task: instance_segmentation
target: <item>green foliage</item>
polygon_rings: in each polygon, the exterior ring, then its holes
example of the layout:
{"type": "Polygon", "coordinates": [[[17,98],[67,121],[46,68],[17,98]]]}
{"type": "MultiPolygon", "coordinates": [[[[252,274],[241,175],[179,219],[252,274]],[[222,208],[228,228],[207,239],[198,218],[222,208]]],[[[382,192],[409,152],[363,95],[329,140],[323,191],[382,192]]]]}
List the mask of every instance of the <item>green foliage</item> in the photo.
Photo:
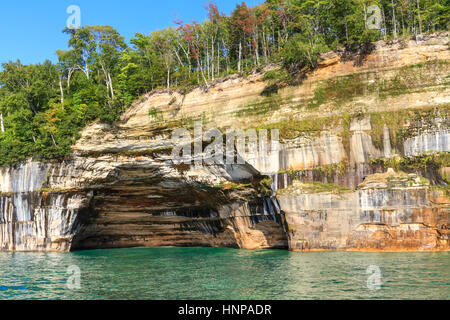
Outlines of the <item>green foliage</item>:
{"type": "Polygon", "coordinates": [[[156,108],[152,108],[149,112],[149,116],[150,116],[152,120],[158,121],[162,121],[163,120],[163,116],[162,111],[156,108]]]}
{"type": "MultiPolygon", "coordinates": [[[[402,141],[417,134],[415,126],[410,124],[413,122],[417,122],[422,130],[431,129],[435,127],[434,118],[439,117],[446,119],[449,117],[449,111],[448,106],[445,105],[440,108],[427,108],[416,110],[399,110],[395,112],[388,112],[374,113],[370,114],[371,122],[371,135],[374,146],[381,150],[385,147],[383,146],[384,136],[384,131],[385,127],[388,127],[391,145],[398,150],[402,149],[402,141]]],[[[442,124],[448,127],[448,124],[442,124]]]]}
{"type": "Polygon", "coordinates": [[[434,172],[438,172],[442,169],[450,166],[450,152],[443,152],[441,153],[431,153],[419,156],[411,157],[382,158],[380,159],[372,159],[371,162],[372,165],[377,165],[381,164],[385,168],[393,168],[397,171],[413,172],[417,173],[430,171],[434,172]]]}
{"type": "Polygon", "coordinates": [[[283,62],[286,69],[293,71],[301,69],[305,67],[314,69],[313,68],[317,67],[318,61],[321,53],[329,50],[323,38],[320,34],[304,34],[296,33],[285,44],[282,53],[283,62]]]}
{"type": "Polygon", "coordinates": [[[394,71],[394,75],[388,79],[383,78],[376,72],[358,73],[332,78],[321,82],[314,91],[314,95],[308,103],[307,108],[312,109],[317,108],[326,103],[330,103],[335,107],[339,107],[354,100],[355,98],[370,95],[376,95],[379,99],[383,100],[389,97],[393,97],[420,90],[424,87],[439,84],[448,86],[450,83],[449,79],[442,80],[448,72],[447,61],[435,60],[423,64],[419,64],[400,68],[394,71]]]}
{"type": "Polygon", "coordinates": [[[280,190],[276,193],[279,195],[287,195],[295,193],[296,191],[300,191],[303,193],[311,193],[315,194],[320,193],[327,193],[340,194],[352,191],[350,188],[344,187],[339,186],[334,184],[327,184],[320,182],[316,182],[295,183],[290,187],[286,189],[280,190]]]}
{"type": "Polygon", "coordinates": [[[266,114],[270,112],[278,110],[282,104],[282,99],[277,93],[267,97],[263,97],[260,101],[246,105],[234,114],[238,117],[246,116],[262,115],[266,114]]]}
{"type": "Polygon", "coordinates": [[[280,138],[285,139],[293,139],[306,134],[310,135],[314,135],[327,128],[339,126],[343,123],[343,117],[339,116],[334,116],[332,117],[314,118],[298,120],[290,120],[284,121],[262,126],[257,129],[279,129],[280,138]]]}
{"type": "Polygon", "coordinates": [[[318,173],[323,175],[327,177],[331,177],[335,175],[344,176],[346,173],[349,165],[345,162],[343,162],[336,164],[332,164],[321,166],[316,167],[315,169],[318,173]]]}
{"type": "Polygon", "coordinates": [[[273,82],[274,81],[285,80],[289,80],[289,74],[283,69],[279,70],[272,70],[268,71],[264,74],[263,79],[265,81],[273,82]]]}
{"type": "Polygon", "coordinates": [[[97,120],[108,122],[116,122],[123,109],[123,104],[114,94],[113,81],[117,68],[118,58],[125,45],[121,36],[109,26],[101,27],[84,27],[79,30],[65,30],[70,36],[69,44],[72,48],[68,51],[58,51],[59,63],[55,65],[48,61],[35,65],[22,65],[20,61],[1,64],[4,70],[0,72],[0,110],[4,125],[4,132],[0,132],[0,166],[16,164],[30,157],[41,159],[63,158],[71,153],[71,147],[79,136],[79,131],[90,122],[97,120]]]}
{"type": "Polygon", "coordinates": [[[226,182],[218,185],[215,185],[214,188],[222,191],[230,191],[243,190],[248,188],[252,186],[251,184],[247,184],[230,182],[226,182]]]}
{"type": "Polygon", "coordinates": [[[272,194],[272,180],[270,177],[266,177],[259,181],[259,182],[256,186],[256,190],[257,190],[260,196],[271,196],[272,194]]]}
{"type": "MultiPolygon", "coordinates": [[[[72,145],[78,138],[80,130],[92,121],[114,122],[133,101],[156,88],[179,89],[184,94],[192,87],[200,85],[207,89],[217,79],[235,73],[247,75],[273,62],[281,62],[285,70],[267,72],[263,78],[270,83],[263,93],[266,98],[261,105],[250,105],[242,114],[263,113],[275,110],[279,104],[278,89],[292,80],[297,71],[315,69],[322,52],[344,46],[348,49],[382,39],[387,40],[443,30],[448,30],[449,12],[448,0],[428,0],[410,1],[390,0],[346,1],[324,0],[267,0],[258,6],[250,7],[242,1],[229,16],[223,15],[213,0],[206,5],[208,19],[202,23],[185,23],[176,19],[176,28],[169,28],[146,34],[136,33],[129,43],[111,26],[85,26],[77,30],[67,29],[63,31],[68,37],[68,50],[57,50],[58,64],[47,62],[34,65],[22,65],[20,61],[3,63],[0,78],[0,166],[15,164],[33,156],[41,159],[62,158],[70,154],[72,145]],[[377,4],[382,11],[383,23],[381,31],[366,29],[367,6],[377,4]]],[[[391,95],[399,95],[412,90],[428,81],[421,73],[405,70],[390,81],[364,87],[358,76],[337,79],[324,83],[316,89],[308,107],[316,108],[329,101],[340,104],[358,95],[376,90],[382,98],[391,95]]],[[[283,124],[287,136],[298,134],[299,129],[288,121],[283,124]]],[[[323,120],[303,124],[307,130],[324,125],[323,120]]],[[[162,114],[152,109],[148,116],[162,121],[162,114]]],[[[449,75],[444,75],[442,85],[449,86],[449,75]]],[[[442,75],[436,68],[436,79],[442,75]]],[[[435,73],[427,71],[427,75],[435,73]]]]}

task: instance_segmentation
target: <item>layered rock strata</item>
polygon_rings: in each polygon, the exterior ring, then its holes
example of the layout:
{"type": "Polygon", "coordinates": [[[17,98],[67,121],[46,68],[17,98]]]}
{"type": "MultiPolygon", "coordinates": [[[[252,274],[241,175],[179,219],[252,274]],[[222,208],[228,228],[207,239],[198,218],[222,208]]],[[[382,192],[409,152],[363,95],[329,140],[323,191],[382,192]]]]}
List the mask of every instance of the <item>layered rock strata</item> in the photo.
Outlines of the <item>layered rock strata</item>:
{"type": "Polygon", "coordinates": [[[449,223],[450,201],[442,191],[432,190],[415,175],[401,176],[377,174],[367,177],[370,181],[361,185],[356,191],[329,192],[309,193],[302,190],[301,184],[295,184],[282,192],[279,198],[282,210],[285,211],[288,229],[289,249],[296,251],[344,250],[349,251],[401,251],[448,250],[449,246],[450,234],[448,227],[449,223]]]}
{"type": "Polygon", "coordinates": [[[185,94],[166,91],[152,92],[130,107],[115,125],[95,123],[84,129],[68,160],[40,163],[31,160],[15,168],[4,168],[0,172],[0,251],[64,251],[82,249],[146,246],[210,246],[244,248],[289,248],[293,250],[448,250],[448,195],[439,189],[448,186],[449,114],[450,95],[448,33],[423,36],[406,42],[376,43],[371,53],[337,51],[323,55],[319,68],[305,75],[305,79],[297,85],[285,86],[263,81],[264,75],[257,73],[244,78],[235,75],[185,94]],[[246,163],[238,165],[205,165],[200,168],[175,162],[172,152],[175,144],[170,135],[175,129],[184,127],[192,134],[194,121],[203,120],[204,131],[217,127],[223,132],[241,129],[279,129],[281,139],[278,150],[260,142],[257,153],[240,155],[246,163]],[[385,172],[392,165],[399,165],[395,170],[426,177],[433,186],[402,184],[396,187],[388,183],[360,185],[372,175],[385,172]],[[352,190],[341,194],[305,193],[284,194],[296,180],[332,183],[352,190]],[[272,177],[271,191],[263,174],[272,177]]]}

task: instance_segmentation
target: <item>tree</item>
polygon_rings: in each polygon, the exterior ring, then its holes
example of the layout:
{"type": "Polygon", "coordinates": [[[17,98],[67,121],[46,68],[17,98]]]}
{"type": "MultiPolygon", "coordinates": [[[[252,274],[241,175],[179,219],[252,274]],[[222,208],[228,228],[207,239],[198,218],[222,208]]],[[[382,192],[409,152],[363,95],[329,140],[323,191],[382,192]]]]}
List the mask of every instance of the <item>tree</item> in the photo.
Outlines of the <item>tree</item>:
{"type": "Polygon", "coordinates": [[[247,6],[245,2],[243,2],[232,12],[231,19],[231,25],[233,37],[233,41],[237,43],[238,49],[237,53],[238,65],[237,65],[239,73],[242,69],[242,60],[246,58],[248,52],[252,50],[256,50],[256,45],[254,37],[255,33],[256,18],[251,9],[247,6]],[[248,38],[253,35],[253,40],[248,38]]]}
{"type": "Polygon", "coordinates": [[[317,67],[321,52],[344,46],[348,48],[364,43],[403,36],[417,35],[421,33],[448,30],[450,18],[449,0],[267,0],[258,6],[250,7],[244,2],[238,4],[229,17],[222,13],[214,0],[206,4],[207,20],[202,23],[174,20],[176,28],[168,28],[147,34],[136,33],[128,46],[122,36],[112,26],[88,26],[78,29],[63,29],[64,34],[68,35],[68,50],[57,50],[58,62],[56,66],[48,61],[41,64],[23,65],[20,61],[4,63],[0,72],[0,165],[13,164],[30,156],[41,157],[45,159],[67,155],[78,135],[78,131],[91,121],[98,120],[108,122],[116,121],[124,110],[140,95],[159,87],[180,88],[203,84],[208,88],[210,80],[235,72],[247,72],[259,66],[273,62],[281,62],[290,73],[317,67]],[[376,4],[381,9],[382,21],[381,31],[367,29],[368,7],[376,4]]]}
{"type": "Polygon", "coordinates": [[[84,28],[75,29],[71,29],[67,28],[62,31],[70,36],[68,44],[72,48],[73,52],[74,63],[75,67],[83,72],[89,81],[91,68],[94,62],[93,59],[94,57],[95,45],[93,41],[93,36],[88,28],[84,27],[84,28]]]}
{"type": "Polygon", "coordinates": [[[112,73],[118,71],[118,64],[122,51],[126,49],[127,45],[124,41],[124,37],[119,34],[115,29],[110,26],[87,26],[86,29],[88,29],[92,36],[90,38],[94,43],[95,51],[93,51],[93,60],[95,61],[95,65],[103,72],[105,82],[111,99],[114,99],[114,89],[112,77],[112,73]]]}
{"type": "Polygon", "coordinates": [[[169,29],[153,32],[150,39],[151,43],[151,46],[156,50],[157,54],[162,57],[167,74],[166,80],[167,88],[170,88],[170,83],[171,69],[173,68],[176,52],[177,54],[177,49],[174,49],[177,35],[173,28],[167,28],[169,29]]]}
{"type": "Polygon", "coordinates": [[[302,34],[298,33],[291,37],[284,46],[282,54],[285,67],[292,72],[306,67],[313,68],[317,67],[318,62],[321,52],[324,52],[328,50],[324,40],[320,34],[306,33],[302,34]]]}

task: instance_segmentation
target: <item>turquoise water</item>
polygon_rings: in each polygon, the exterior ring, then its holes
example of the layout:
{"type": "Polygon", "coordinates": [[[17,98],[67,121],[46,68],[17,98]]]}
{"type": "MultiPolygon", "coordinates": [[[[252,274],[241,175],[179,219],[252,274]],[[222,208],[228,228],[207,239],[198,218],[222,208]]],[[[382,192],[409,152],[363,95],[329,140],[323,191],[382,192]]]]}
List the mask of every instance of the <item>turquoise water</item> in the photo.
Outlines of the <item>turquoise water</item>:
{"type": "Polygon", "coordinates": [[[331,252],[301,253],[273,250],[250,251],[244,250],[204,248],[138,248],[136,249],[98,250],[60,254],[54,253],[0,253],[0,299],[450,299],[450,253],[337,253],[331,252]],[[367,268],[372,265],[378,266],[381,273],[381,285],[378,290],[369,290],[367,268]],[[67,280],[72,275],[67,273],[68,267],[76,265],[80,270],[80,289],[67,289],[67,280]]]}

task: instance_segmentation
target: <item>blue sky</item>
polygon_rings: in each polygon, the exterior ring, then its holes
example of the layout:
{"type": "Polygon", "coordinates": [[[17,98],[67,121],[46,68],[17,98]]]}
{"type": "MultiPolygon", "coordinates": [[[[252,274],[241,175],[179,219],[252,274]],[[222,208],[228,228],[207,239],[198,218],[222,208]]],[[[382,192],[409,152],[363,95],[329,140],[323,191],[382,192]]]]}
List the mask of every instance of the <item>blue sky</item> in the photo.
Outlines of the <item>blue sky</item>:
{"type": "MultiPolygon", "coordinates": [[[[206,11],[204,7],[208,0],[37,0],[17,0],[13,1],[2,1],[0,8],[0,37],[2,44],[0,51],[0,62],[20,59],[24,63],[38,63],[48,59],[55,61],[55,53],[57,49],[67,49],[67,36],[62,33],[69,15],[65,12],[70,5],[78,5],[81,10],[81,25],[103,25],[108,24],[114,27],[129,40],[135,32],[146,33],[173,25],[173,21],[176,17],[187,22],[194,20],[201,22],[206,19],[206,11]]],[[[231,12],[241,0],[216,0],[221,11],[227,14],[231,12]]],[[[247,0],[246,3],[251,6],[264,2],[262,0],[247,0]]]]}

